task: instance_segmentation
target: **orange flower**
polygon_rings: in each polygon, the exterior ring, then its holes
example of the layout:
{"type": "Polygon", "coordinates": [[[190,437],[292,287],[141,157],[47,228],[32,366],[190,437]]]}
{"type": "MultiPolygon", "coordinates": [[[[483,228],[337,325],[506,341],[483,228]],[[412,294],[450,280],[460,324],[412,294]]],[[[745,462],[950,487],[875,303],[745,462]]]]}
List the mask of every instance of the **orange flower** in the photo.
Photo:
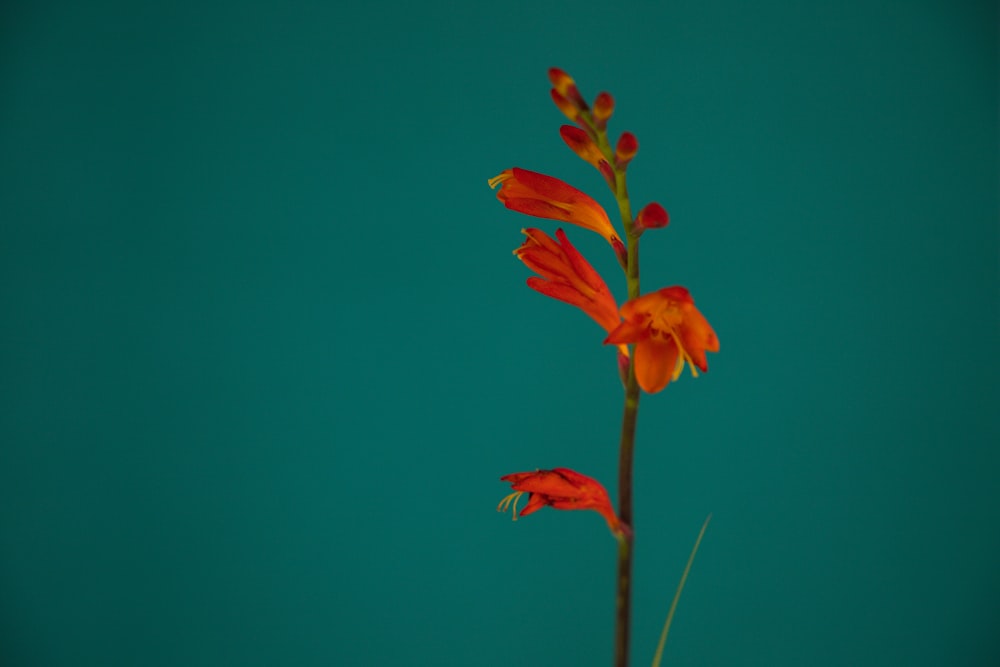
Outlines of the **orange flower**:
{"type": "Polygon", "coordinates": [[[562,229],[556,230],[557,242],[539,229],[530,228],[521,230],[527,238],[513,253],[540,277],[532,277],[527,280],[528,286],[543,294],[578,307],[609,333],[621,323],[616,301],[602,278],[569,241],[562,229]]]}
{"type": "Polygon", "coordinates": [[[507,208],[536,217],[564,221],[597,232],[610,243],[621,261],[625,256],[625,249],[604,209],[593,199],[584,193],[553,177],[515,167],[507,170],[489,180],[490,188],[502,185],[496,196],[507,208]]]}
{"type": "Polygon", "coordinates": [[[672,380],[676,380],[686,364],[690,366],[693,376],[697,377],[697,369],[707,373],[706,351],[719,352],[719,342],[714,331],[702,314],[697,310],[687,288],[675,286],[662,289],[629,301],[623,305],[620,312],[624,320],[605,340],[605,344],[635,344],[634,359],[636,378],[641,388],[648,393],[655,393],[661,390],[672,380]]]}
{"type": "Polygon", "coordinates": [[[622,526],[613,508],[606,489],[596,480],[566,468],[509,474],[501,477],[501,481],[510,482],[514,492],[503,499],[497,507],[497,511],[505,511],[513,505],[514,518],[516,519],[517,502],[524,493],[530,493],[528,504],[520,511],[520,516],[526,516],[547,505],[556,509],[571,510],[594,510],[604,517],[613,533],[619,536],[622,532],[622,526]]]}

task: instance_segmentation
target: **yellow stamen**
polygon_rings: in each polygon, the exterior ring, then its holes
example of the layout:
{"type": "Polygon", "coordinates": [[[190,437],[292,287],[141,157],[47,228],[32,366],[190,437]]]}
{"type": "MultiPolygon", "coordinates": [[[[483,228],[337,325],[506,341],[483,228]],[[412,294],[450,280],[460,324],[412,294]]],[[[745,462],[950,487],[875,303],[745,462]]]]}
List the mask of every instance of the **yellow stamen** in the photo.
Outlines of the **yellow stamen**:
{"type": "Polygon", "coordinates": [[[512,504],[512,520],[517,520],[517,506],[519,499],[524,493],[523,491],[517,491],[503,498],[497,506],[497,512],[505,512],[512,504]]]}
{"type": "Polygon", "coordinates": [[[488,183],[491,189],[495,189],[497,186],[510,179],[514,175],[508,170],[492,178],[488,179],[488,183]]]}

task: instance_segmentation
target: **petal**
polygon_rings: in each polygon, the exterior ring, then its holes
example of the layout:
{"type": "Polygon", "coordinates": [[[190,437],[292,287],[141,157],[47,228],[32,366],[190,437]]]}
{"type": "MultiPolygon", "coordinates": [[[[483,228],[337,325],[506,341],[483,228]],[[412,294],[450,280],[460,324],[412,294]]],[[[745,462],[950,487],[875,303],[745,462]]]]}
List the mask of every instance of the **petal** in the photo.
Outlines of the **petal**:
{"type": "MultiPolygon", "coordinates": [[[[604,341],[604,344],[613,344],[617,345],[622,344],[634,343],[649,337],[648,322],[648,317],[634,317],[621,323],[613,330],[612,330],[604,341]]],[[[624,306],[622,311],[624,315],[624,306]]]]}
{"type": "Polygon", "coordinates": [[[571,483],[562,475],[555,471],[549,470],[540,470],[535,473],[518,481],[512,488],[518,491],[524,491],[558,497],[571,497],[578,493],[578,487],[571,483]]]}
{"type": "Polygon", "coordinates": [[[513,166],[512,171],[515,181],[523,187],[548,198],[561,199],[573,193],[575,189],[559,179],[548,175],[513,166]]]}
{"type": "Polygon", "coordinates": [[[507,208],[521,213],[535,217],[571,222],[568,208],[549,201],[532,197],[522,197],[508,196],[501,198],[507,208]]]}
{"type": "Polygon", "coordinates": [[[637,342],[635,346],[634,360],[636,379],[641,388],[649,394],[660,392],[669,382],[674,372],[678,360],[679,352],[672,338],[661,340],[652,337],[645,340],[637,342]]]}
{"type": "Polygon", "coordinates": [[[526,478],[536,474],[537,470],[536,472],[530,472],[514,473],[505,475],[500,478],[501,481],[508,482],[512,484],[517,484],[522,480],[526,478]]]}
{"type": "Polygon", "coordinates": [[[519,513],[519,516],[526,516],[550,504],[550,500],[545,494],[533,493],[529,497],[529,501],[519,513]]]}
{"type": "Polygon", "coordinates": [[[595,484],[601,486],[599,482],[593,478],[582,474],[568,468],[562,467],[558,467],[551,470],[558,475],[577,488],[582,488],[588,484],[595,484]]]}
{"type": "Polygon", "coordinates": [[[707,371],[706,351],[719,352],[719,342],[714,331],[702,314],[692,306],[685,312],[684,323],[678,330],[678,334],[685,351],[695,365],[703,372],[707,371]]]}
{"type": "Polygon", "coordinates": [[[693,305],[694,301],[689,292],[684,286],[672,286],[671,287],[663,288],[646,296],[651,297],[658,294],[657,299],[661,300],[668,299],[693,305]]]}
{"type": "Polygon", "coordinates": [[[535,277],[531,277],[526,280],[528,286],[532,289],[542,294],[558,300],[580,308],[587,312],[592,304],[590,300],[585,297],[577,290],[565,284],[550,281],[535,277]]]}

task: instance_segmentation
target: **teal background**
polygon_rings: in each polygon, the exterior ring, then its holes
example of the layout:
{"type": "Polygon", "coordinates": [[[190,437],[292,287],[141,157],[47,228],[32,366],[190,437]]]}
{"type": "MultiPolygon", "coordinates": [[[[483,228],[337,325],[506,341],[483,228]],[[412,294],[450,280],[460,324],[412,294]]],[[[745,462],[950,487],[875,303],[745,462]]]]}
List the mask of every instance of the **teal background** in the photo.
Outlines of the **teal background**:
{"type": "MultiPolygon", "coordinates": [[[[629,178],[634,202],[661,201],[672,224],[643,242],[644,287],[686,284],[722,339],[708,374],[643,399],[639,427],[633,665],[648,665],[676,583],[701,521],[715,513],[673,625],[665,665],[992,665],[1000,662],[1000,465],[997,2],[843,0],[838,2],[429,2],[8,3],[0,11],[0,657],[2,665],[609,665],[612,651],[614,543],[597,514],[544,511],[516,523],[494,512],[504,473],[564,465],[601,478],[614,493],[621,390],[600,330],[581,313],[526,289],[527,270],[511,256],[523,225],[555,226],[504,210],[485,180],[514,164],[560,177],[613,204],[595,172],[564,148],[545,73],[553,64],[571,72],[589,98],[608,89],[619,103],[611,129],[634,131],[641,144],[629,178]]],[[[612,257],[599,237],[574,228],[570,237],[623,295],[612,257]]]]}

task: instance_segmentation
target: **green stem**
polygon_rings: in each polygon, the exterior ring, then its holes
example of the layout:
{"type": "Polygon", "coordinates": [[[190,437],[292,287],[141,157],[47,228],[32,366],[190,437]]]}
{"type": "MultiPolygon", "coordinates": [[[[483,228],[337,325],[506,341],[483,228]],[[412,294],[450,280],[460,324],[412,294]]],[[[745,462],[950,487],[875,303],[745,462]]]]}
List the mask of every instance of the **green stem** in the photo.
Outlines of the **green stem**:
{"type": "MultiPolygon", "coordinates": [[[[618,514],[625,528],[619,538],[616,587],[616,633],[614,667],[628,667],[630,625],[632,570],[634,537],[633,516],[633,474],[634,448],[640,393],[635,374],[633,349],[630,359],[625,389],[625,397],[619,455],[618,514]]],[[[584,112],[582,119],[589,127],[602,153],[615,174],[615,196],[625,231],[625,239],[627,243],[627,259],[625,267],[628,299],[637,298],[640,294],[639,263],[639,239],[634,229],[624,167],[619,168],[616,164],[614,150],[610,144],[606,131],[598,128],[589,112],[584,112]]]]}
{"type": "Polygon", "coordinates": [[[616,615],[615,667],[627,667],[629,649],[633,542],[634,538],[633,525],[633,467],[635,435],[639,402],[639,388],[635,378],[634,366],[630,363],[626,387],[619,456],[619,516],[626,528],[619,538],[617,573],[616,615]]]}
{"type": "MultiPolygon", "coordinates": [[[[640,395],[640,391],[635,375],[634,352],[630,358],[626,385],[619,454],[619,515],[626,528],[619,540],[617,571],[615,667],[628,667],[629,650],[632,572],[634,536],[633,501],[634,446],[640,395]]],[[[634,235],[630,204],[624,171],[616,169],[616,199],[626,232],[627,248],[626,281],[629,300],[638,297],[640,293],[639,264],[639,238],[634,235]]],[[[610,148],[605,137],[603,142],[610,154],[610,148]]]]}

